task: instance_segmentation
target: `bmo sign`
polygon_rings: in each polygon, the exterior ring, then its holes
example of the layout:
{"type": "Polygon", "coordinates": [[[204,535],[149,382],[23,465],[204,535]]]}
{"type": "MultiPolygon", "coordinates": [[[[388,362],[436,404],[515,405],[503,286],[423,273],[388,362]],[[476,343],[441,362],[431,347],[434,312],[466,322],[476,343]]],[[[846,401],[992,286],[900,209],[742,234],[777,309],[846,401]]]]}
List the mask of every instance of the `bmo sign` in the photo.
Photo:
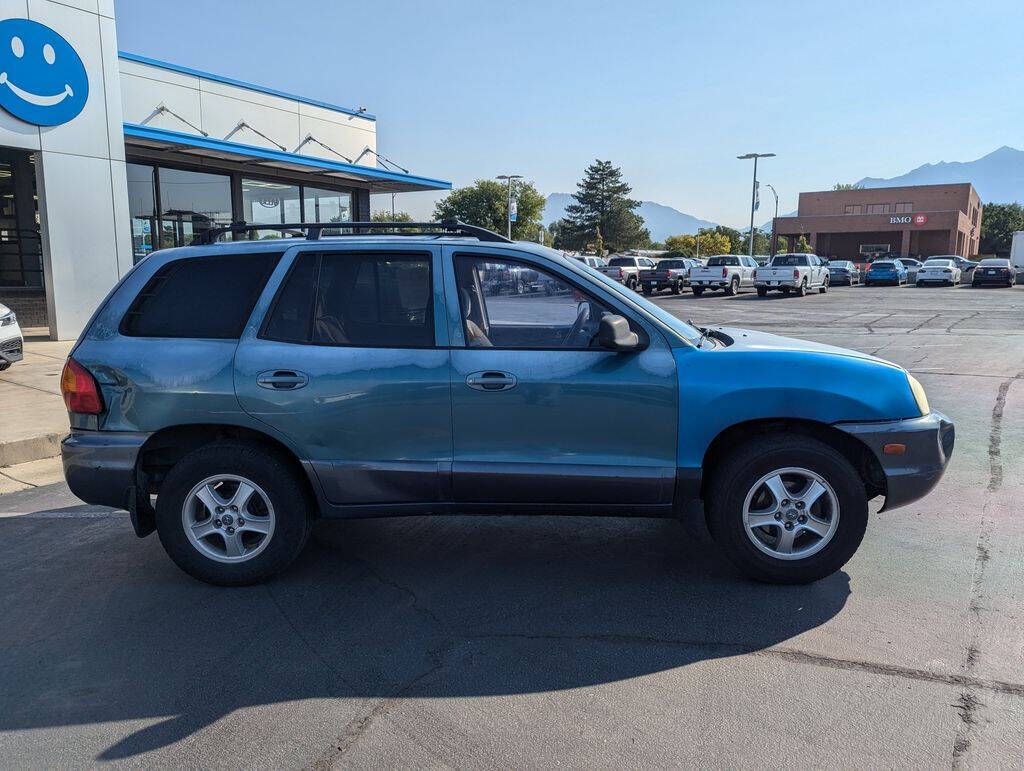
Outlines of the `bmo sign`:
{"type": "Polygon", "coordinates": [[[913,224],[916,226],[922,226],[926,224],[928,220],[927,214],[918,214],[916,215],[910,215],[894,216],[890,217],[890,224],[913,224]]]}

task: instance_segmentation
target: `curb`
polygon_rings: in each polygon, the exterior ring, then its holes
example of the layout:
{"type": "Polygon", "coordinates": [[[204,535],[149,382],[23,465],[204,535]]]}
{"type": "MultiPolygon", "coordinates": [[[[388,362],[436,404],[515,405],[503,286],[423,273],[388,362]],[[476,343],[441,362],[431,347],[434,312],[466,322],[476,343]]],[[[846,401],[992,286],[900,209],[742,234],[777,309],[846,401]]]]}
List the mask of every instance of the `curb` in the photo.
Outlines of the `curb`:
{"type": "Polygon", "coordinates": [[[0,442],[0,467],[4,467],[55,456],[60,454],[60,443],[64,433],[52,433],[19,440],[4,442],[0,442]]]}

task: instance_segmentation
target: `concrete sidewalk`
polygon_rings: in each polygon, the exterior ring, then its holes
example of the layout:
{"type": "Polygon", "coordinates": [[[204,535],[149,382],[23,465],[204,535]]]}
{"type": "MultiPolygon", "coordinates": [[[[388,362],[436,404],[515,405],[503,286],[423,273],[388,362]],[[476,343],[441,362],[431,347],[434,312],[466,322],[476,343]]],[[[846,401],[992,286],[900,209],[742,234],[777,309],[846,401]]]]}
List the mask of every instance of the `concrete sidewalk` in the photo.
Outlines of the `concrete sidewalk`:
{"type": "Polygon", "coordinates": [[[0,374],[0,468],[59,455],[59,441],[69,430],[68,418],[60,391],[60,373],[74,341],[49,341],[46,329],[25,329],[24,359],[0,374]]]}

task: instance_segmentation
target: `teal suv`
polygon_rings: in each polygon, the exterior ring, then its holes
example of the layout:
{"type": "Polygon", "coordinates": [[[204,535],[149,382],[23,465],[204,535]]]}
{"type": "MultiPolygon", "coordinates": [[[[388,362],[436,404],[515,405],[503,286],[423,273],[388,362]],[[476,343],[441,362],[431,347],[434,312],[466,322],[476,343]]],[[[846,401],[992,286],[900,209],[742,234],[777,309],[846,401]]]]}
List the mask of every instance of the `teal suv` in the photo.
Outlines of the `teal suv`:
{"type": "Polygon", "coordinates": [[[793,583],[813,581],[840,569],[857,549],[868,522],[868,499],[885,496],[883,511],[918,500],[938,482],[953,451],[954,429],[948,418],[931,410],[921,385],[899,366],[857,352],[741,329],[692,327],[592,268],[536,244],[514,243],[485,230],[450,222],[283,226],[286,238],[249,241],[250,225],[209,232],[205,244],[155,252],[135,266],[101,304],[72,351],[60,381],[72,424],[61,451],[70,490],[86,502],[125,508],[139,537],[156,531],[169,556],[190,575],[217,584],[251,584],[281,571],[299,555],[315,519],[463,513],[677,516],[701,502],[710,531],[728,559],[756,580],[793,583]],[[519,292],[513,277],[528,275],[545,291],[519,292]]]}

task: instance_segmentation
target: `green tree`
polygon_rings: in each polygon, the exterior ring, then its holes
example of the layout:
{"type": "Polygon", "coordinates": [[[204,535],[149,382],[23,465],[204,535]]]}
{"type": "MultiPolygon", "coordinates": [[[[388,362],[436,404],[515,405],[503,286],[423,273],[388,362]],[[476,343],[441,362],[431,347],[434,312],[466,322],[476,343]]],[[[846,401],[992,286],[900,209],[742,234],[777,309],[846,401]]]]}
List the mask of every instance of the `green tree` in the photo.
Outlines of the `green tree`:
{"type": "MultiPolygon", "coordinates": [[[[712,228],[700,229],[700,237],[699,252],[703,258],[714,254],[731,253],[729,237],[712,228]]],[[[673,252],[679,252],[690,257],[695,257],[697,253],[697,239],[695,235],[683,235],[671,236],[665,240],[665,248],[673,252]]]]}
{"type": "MultiPolygon", "coordinates": [[[[506,184],[495,180],[477,180],[472,186],[454,190],[435,205],[435,218],[439,220],[455,218],[472,225],[480,226],[501,234],[505,234],[508,211],[508,190],[506,184]]],[[[521,180],[512,180],[512,197],[517,203],[517,220],[512,223],[512,239],[536,241],[546,199],[536,190],[532,183],[521,180]]]]}
{"type": "Polygon", "coordinates": [[[863,189],[863,185],[859,183],[836,183],[832,186],[834,191],[843,191],[852,190],[863,189]]]}
{"type": "Polygon", "coordinates": [[[979,254],[993,254],[1008,255],[1010,250],[1013,231],[1024,230],[1024,207],[1020,203],[1000,204],[989,203],[984,206],[981,225],[979,248],[979,254]]]}
{"type": "Polygon", "coordinates": [[[413,218],[409,213],[402,211],[396,211],[393,216],[390,210],[379,210],[371,213],[371,222],[414,222],[413,218]]]}
{"type": "Polygon", "coordinates": [[[645,247],[650,241],[650,234],[643,226],[643,220],[634,210],[639,206],[639,202],[630,198],[631,188],[622,178],[621,170],[613,166],[610,161],[597,160],[587,167],[574,195],[575,202],[566,207],[566,217],[560,221],[557,245],[569,249],[582,249],[596,241],[599,233],[604,247],[613,252],[630,248],[645,247]]]}

